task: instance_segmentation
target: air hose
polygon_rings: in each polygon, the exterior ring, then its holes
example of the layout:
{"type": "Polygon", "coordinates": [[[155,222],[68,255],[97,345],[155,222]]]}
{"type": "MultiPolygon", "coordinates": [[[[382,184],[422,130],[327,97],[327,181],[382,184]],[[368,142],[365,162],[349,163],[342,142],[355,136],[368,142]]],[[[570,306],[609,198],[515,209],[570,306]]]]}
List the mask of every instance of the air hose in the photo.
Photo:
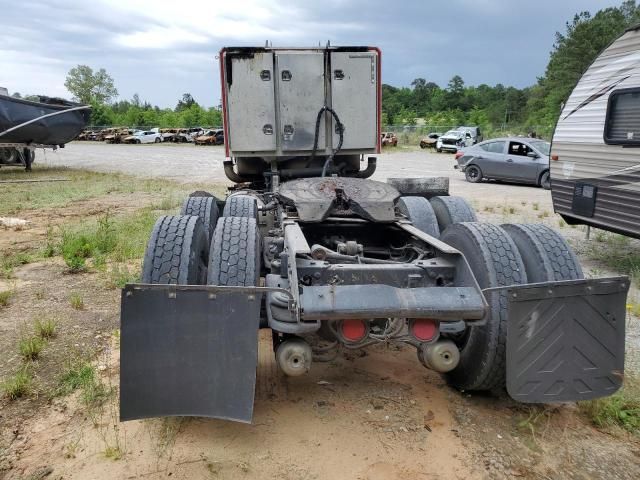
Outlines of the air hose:
{"type": "Polygon", "coordinates": [[[311,161],[315,157],[318,145],[320,128],[320,124],[322,116],[325,112],[329,112],[334,118],[336,122],[336,127],[339,137],[338,146],[334,149],[325,162],[322,170],[321,177],[325,177],[327,170],[333,161],[336,154],[341,150],[344,137],[344,126],[341,122],[336,112],[331,108],[325,105],[319,111],[317,115],[315,127],[314,143],[313,148],[309,162],[307,163],[307,167],[310,165],[311,161]]]}

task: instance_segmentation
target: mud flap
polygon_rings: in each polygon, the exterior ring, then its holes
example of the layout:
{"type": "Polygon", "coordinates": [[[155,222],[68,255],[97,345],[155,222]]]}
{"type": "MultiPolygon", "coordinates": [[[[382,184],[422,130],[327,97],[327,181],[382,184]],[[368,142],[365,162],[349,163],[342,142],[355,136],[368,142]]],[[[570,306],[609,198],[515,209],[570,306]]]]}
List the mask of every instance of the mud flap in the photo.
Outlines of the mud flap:
{"type": "Polygon", "coordinates": [[[511,397],[520,402],[541,403],[585,400],[610,395],[619,389],[623,380],[625,344],[626,297],[630,280],[625,276],[599,279],[575,280],[516,286],[508,288],[508,306],[509,318],[507,340],[507,390],[511,397]]]}
{"type": "Polygon", "coordinates": [[[156,416],[203,416],[251,423],[253,410],[256,372],[261,293],[250,287],[227,287],[152,285],[128,285],[123,289],[121,303],[121,339],[120,416],[122,421],[156,416]]]}

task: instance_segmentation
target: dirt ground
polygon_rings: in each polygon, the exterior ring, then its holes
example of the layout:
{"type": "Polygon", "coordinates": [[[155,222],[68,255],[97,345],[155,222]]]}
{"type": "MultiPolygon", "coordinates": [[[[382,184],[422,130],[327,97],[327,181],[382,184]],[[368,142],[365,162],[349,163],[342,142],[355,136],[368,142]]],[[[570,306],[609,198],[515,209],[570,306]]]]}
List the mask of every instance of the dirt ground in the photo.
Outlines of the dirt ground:
{"type": "MultiPolygon", "coordinates": [[[[420,366],[413,349],[382,345],[361,351],[344,351],[335,361],[315,364],[307,377],[285,378],[275,369],[269,331],[261,331],[257,389],[253,425],[198,418],[156,419],[119,423],[117,411],[117,394],[110,395],[98,409],[86,409],[78,392],[65,396],[50,395],[60,370],[69,356],[91,353],[103,384],[116,391],[119,371],[118,330],[119,290],[106,287],[99,271],[70,274],[59,256],[16,267],[12,278],[0,280],[0,289],[10,287],[15,292],[8,305],[0,308],[0,380],[21,362],[16,349],[17,338],[43,312],[56,317],[59,327],[58,335],[50,341],[37,363],[35,393],[15,402],[0,398],[0,478],[15,479],[102,479],[169,478],[256,479],[260,478],[392,480],[397,479],[640,479],[640,438],[620,430],[598,431],[573,404],[531,407],[505,399],[459,392],[449,388],[439,375],[420,366]],[[68,301],[73,292],[82,296],[84,304],[79,310],[68,301]]],[[[523,186],[487,184],[469,185],[453,169],[451,156],[414,152],[396,152],[381,157],[379,179],[395,176],[452,175],[451,192],[471,199],[481,220],[496,222],[541,221],[560,229],[547,191],[523,186]]],[[[83,221],[100,215],[106,209],[123,215],[159,200],[153,193],[131,192],[100,196],[62,207],[19,211],[19,216],[31,222],[21,229],[0,228],[0,250],[5,254],[43,244],[49,224],[83,221]]],[[[195,181],[207,181],[203,173],[215,167],[217,148],[167,146],[177,160],[165,173],[166,159],[151,160],[152,167],[140,170],[140,160],[110,155],[122,146],[160,155],[163,147],[71,144],[52,160],[49,152],[46,165],[68,163],[82,167],[174,178],[174,173],[185,163],[199,165],[195,181]]],[[[577,248],[588,273],[595,269],[603,275],[603,267],[585,256],[585,231],[562,226],[561,230],[577,248]]],[[[638,340],[637,319],[630,316],[629,349],[633,358],[638,340]]]]}

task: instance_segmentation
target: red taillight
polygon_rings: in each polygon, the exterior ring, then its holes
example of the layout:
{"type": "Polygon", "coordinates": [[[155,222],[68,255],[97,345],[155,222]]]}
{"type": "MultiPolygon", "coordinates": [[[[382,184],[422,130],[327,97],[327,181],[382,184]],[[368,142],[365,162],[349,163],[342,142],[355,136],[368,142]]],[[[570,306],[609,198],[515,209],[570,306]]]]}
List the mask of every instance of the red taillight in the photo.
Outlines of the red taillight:
{"type": "Polygon", "coordinates": [[[464,152],[460,151],[457,151],[455,155],[455,160],[457,160],[464,155],[464,152]]]}
{"type": "Polygon", "coordinates": [[[438,335],[439,325],[437,321],[430,319],[416,319],[412,320],[409,326],[410,333],[419,341],[424,342],[429,342],[435,339],[438,335]]]}
{"type": "Polygon", "coordinates": [[[560,160],[559,159],[559,156],[557,155],[551,155],[551,160],[556,161],[560,160]]]}
{"type": "Polygon", "coordinates": [[[343,320],[340,325],[341,332],[345,339],[351,342],[357,342],[365,338],[367,334],[367,324],[363,320],[357,319],[351,319],[347,320],[343,320]]]}

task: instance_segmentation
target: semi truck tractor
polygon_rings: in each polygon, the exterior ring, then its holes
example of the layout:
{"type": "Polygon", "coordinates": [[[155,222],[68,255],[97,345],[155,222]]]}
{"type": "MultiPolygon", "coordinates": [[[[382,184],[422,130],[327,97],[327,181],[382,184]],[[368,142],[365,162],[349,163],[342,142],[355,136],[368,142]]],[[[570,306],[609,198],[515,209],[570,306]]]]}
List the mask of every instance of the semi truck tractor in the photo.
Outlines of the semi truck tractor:
{"type": "Polygon", "coordinates": [[[253,412],[259,329],[270,329],[274,356],[281,375],[302,376],[328,355],[384,343],[400,344],[416,350],[416,368],[434,369],[458,390],[506,392],[517,401],[534,403],[574,401],[610,395],[621,386],[624,368],[625,304],[629,281],[626,276],[586,279],[576,256],[561,234],[542,224],[493,224],[481,222],[465,198],[449,195],[447,178],[411,178],[372,181],[380,152],[381,54],[378,48],[325,46],[309,48],[229,47],[219,53],[226,160],[222,168],[232,184],[225,198],[198,191],[185,200],[180,214],[159,217],[153,229],[144,257],[141,283],[125,285],[121,299],[121,420],[159,416],[188,415],[251,422],[253,412]]]}

